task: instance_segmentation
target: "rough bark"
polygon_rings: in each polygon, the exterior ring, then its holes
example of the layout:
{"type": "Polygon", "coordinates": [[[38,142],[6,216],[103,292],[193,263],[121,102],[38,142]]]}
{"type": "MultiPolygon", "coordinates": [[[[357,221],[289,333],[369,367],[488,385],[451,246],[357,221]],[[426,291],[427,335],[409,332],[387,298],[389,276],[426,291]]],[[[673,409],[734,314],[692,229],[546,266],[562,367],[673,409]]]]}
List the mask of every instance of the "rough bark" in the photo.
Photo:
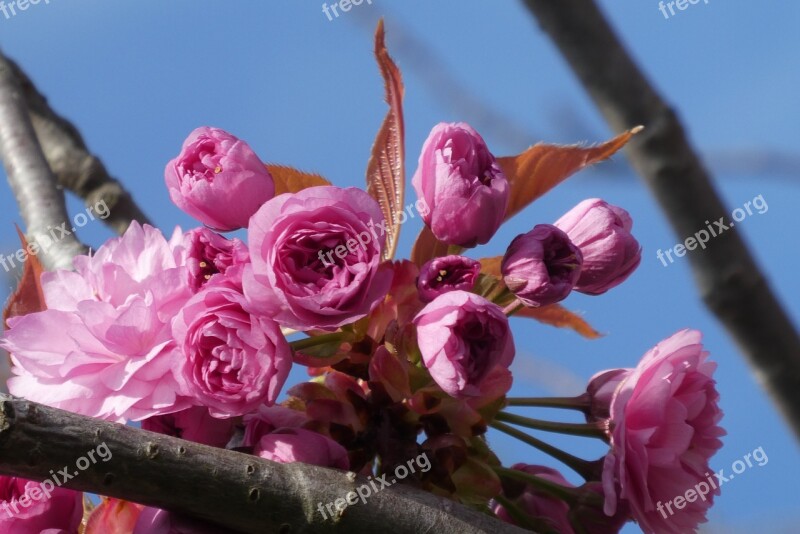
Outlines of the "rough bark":
{"type": "Polygon", "coordinates": [[[101,160],[90,153],[79,131],[74,125],[54,111],[24,71],[13,61],[7,61],[20,83],[33,126],[47,161],[61,186],[73,192],[83,199],[87,206],[94,206],[103,200],[111,212],[103,222],[121,235],[132,221],[152,224],[120,182],[111,176],[101,160]]]}
{"type": "MultiPolygon", "coordinates": [[[[658,93],[629,55],[593,0],[523,0],[556,45],[613,130],[620,131],[642,124],[647,128],[627,145],[627,154],[632,164],[659,201],[677,235],[683,239],[706,227],[705,221],[730,220],[730,211],[723,203],[713,184],[710,176],[693,149],[675,112],[658,93]]],[[[800,436],[800,336],[736,230],[730,230],[712,239],[705,250],[698,250],[688,255],[703,300],[728,330],[752,365],[758,378],[773,397],[796,432],[800,436]]]]}
{"type": "Polygon", "coordinates": [[[488,532],[498,534],[527,532],[456,503],[399,483],[372,494],[365,503],[359,501],[334,518],[323,519],[318,508],[345,496],[368,480],[354,474],[302,464],[279,464],[241,453],[202,445],[118,424],[110,423],[3,395],[0,399],[0,474],[42,481],[66,467],[73,477],[63,485],[72,489],[120,498],[166,509],[203,519],[211,523],[245,533],[262,534],[268,532],[285,533],[372,532],[458,534],[488,532]],[[79,472],[76,462],[104,442],[112,454],[106,463],[95,453],[96,463],[79,472]]]}
{"type": "MultiPolygon", "coordinates": [[[[0,52],[0,151],[7,176],[26,226],[29,242],[36,236],[56,236],[51,245],[43,248],[39,255],[45,268],[71,268],[73,257],[85,252],[85,248],[72,233],[63,193],[58,189],[56,181],[46,161],[36,137],[18,81],[8,60],[0,52]],[[68,235],[62,234],[60,230],[51,229],[67,228],[68,235]]],[[[45,243],[38,243],[44,247],[45,243]]]]}

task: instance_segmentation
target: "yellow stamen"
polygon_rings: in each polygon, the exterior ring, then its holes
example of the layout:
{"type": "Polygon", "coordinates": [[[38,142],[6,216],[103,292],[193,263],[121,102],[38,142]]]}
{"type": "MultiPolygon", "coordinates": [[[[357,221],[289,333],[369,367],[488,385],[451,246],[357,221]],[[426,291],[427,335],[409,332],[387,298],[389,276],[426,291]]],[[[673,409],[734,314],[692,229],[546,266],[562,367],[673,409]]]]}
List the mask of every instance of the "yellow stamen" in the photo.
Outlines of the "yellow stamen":
{"type": "Polygon", "coordinates": [[[206,268],[208,265],[205,261],[201,261],[199,264],[200,267],[202,268],[206,268]]]}
{"type": "Polygon", "coordinates": [[[222,168],[220,166],[216,166],[214,170],[215,174],[220,174],[218,173],[222,172],[222,168]]]}

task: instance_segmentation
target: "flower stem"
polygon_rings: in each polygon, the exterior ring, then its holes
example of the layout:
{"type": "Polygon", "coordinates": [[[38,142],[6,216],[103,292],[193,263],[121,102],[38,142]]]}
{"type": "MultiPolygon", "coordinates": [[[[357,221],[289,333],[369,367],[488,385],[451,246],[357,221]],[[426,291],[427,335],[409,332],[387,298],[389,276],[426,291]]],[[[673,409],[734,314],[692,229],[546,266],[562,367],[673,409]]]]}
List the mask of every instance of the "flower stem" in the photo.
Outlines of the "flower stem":
{"type": "Polygon", "coordinates": [[[348,339],[350,334],[346,332],[334,332],[317,336],[313,336],[290,342],[289,344],[294,351],[298,351],[322,345],[335,343],[337,342],[341,343],[348,339]]]}
{"type": "Polygon", "coordinates": [[[493,469],[499,476],[520,481],[530,485],[543,492],[572,504],[577,503],[581,495],[576,489],[561,485],[541,477],[524,472],[520,470],[507,468],[500,466],[494,466],[493,469]]]}
{"type": "Polygon", "coordinates": [[[566,409],[570,409],[584,411],[590,408],[591,404],[588,394],[585,394],[574,397],[529,397],[507,398],[507,406],[517,406],[540,407],[566,409]]]}
{"type": "Polygon", "coordinates": [[[506,422],[533,429],[572,435],[597,438],[607,440],[606,425],[599,423],[571,423],[553,422],[530,418],[506,412],[499,412],[496,416],[496,420],[506,422]]]}
{"type": "Polygon", "coordinates": [[[560,461],[579,474],[586,480],[599,480],[597,463],[581,459],[510,426],[498,421],[493,421],[490,426],[519,440],[547,454],[560,461]]]}

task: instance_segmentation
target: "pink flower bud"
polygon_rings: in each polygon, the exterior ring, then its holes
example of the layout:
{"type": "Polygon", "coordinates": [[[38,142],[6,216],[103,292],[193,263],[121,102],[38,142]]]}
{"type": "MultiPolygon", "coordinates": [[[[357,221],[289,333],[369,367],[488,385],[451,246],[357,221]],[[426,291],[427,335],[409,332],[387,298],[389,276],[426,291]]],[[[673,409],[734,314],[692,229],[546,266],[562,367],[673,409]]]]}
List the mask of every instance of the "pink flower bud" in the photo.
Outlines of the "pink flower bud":
{"type": "MultiPolygon", "coordinates": [[[[574,534],[575,530],[572,527],[569,517],[570,508],[566,502],[556,498],[541,490],[537,489],[530,485],[513,481],[504,487],[504,496],[514,502],[521,511],[533,518],[538,518],[550,527],[552,531],[564,534],[574,534]]],[[[532,465],[519,463],[512,466],[512,469],[533,475],[559,485],[567,487],[574,487],[559,472],[546,466],[532,465]]],[[[498,518],[512,524],[516,524],[509,512],[501,505],[495,504],[494,511],[498,518]]]]}
{"type": "MultiPolygon", "coordinates": [[[[144,508],[139,516],[132,534],[234,534],[234,532],[208,523],[202,520],[184,516],[156,508],[144,508]]],[[[124,532],[122,530],[113,532],[124,532]]]]}
{"type": "Polygon", "coordinates": [[[279,428],[299,428],[309,420],[305,412],[277,405],[273,406],[261,405],[256,412],[245,415],[243,421],[245,425],[245,429],[242,446],[247,447],[253,447],[264,436],[274,431],[279,428]]]}
{"type": "Polygon", "coordinates": [[[0,502],[4,511],[0,514],[0,532],[20,534],[38,534],[42,532],[77,532],[83,515],[83,497],[82,493],[55,486],[50,478],[42,483],[15,477],[0,476],[0,502]]]}
{"type": "Polygon", "coordinates": [[[463,256],[452,255],[434,259],[424,264],[420,271],[419,279],[417,283],[420,300],[426,303],[430,302],[441,294],[455,290],[463,290],[468,291],[472,289],[476,282],[481,268],[480,262],[463,256]]]}
{"type": "Polygon", "coordinates": [[[609,410],[614,393],[617,387],[628,375],[632,369],[613,369],[597,373],[591,378],[587,387],[587,393],[589,397],[591,405],[587,414],[587,420],[592,421],[596,421],[610,418],[609,410]]]}
{"type": "Polygon", "coordinates": [[[582,261],[582,254],[565,233],[553,225],[538,224],[530,232],[517,236],[511,243],[501,263],[501,269],[506,285],[526,306],[537,307],[559,302],[568,296],[580,276],[582,261]]]}
{"type": "Polygon", "coordinates": [[[218,128],[202,127],[193,131],[186,140],[178,157],[168,163],[165,170],[165,179],[171,199],[179,208],[208,226],[220,231],[229,231],[246,227],[250,218],[262,204],[274,196],[274,183],[272,177],[262,162],[247,143],[218,128]]]}
{"type": "Polygon", "coordinates": [[[580,203],[558,220],[555,225],[566,232],[575,245],[580,249],[583,256],[583,267],[574,290],[593,295],[601,294],[623,282],[639,265],[641,257],[641,247],[635,238],[631,235],[632,219],[626,210],[609,204],[600,199],[588,199],[580,203]]]}
{"type": "Polygon", "coordinates": [[[326,467],[332,467],[345,470],[349,469],[349,461],[346,449],[330,438],[316,432],[300,428],[282,428],[262,437],[255,447],[254,454],[266,459],[281,463],[299,462],[326,467]]]}
{"type": "Polygon", "coordinates": [[[481,395],[481,384],[496,366],[507,368],[512,362],[515,350],[507,318],[498,306],[482,297],[468,292],[457,290],[439,296],[419,313],[414,320],[417,329],[419,346],[423,360],[433,379],[445,392],[454,397],[473,397],[481,395]]]}
{"type": "Polygon", "coordinates": [[[207,407],[195,406],[185,410],[170,414],[151,417],[142,421],[141,425],[142,429],[176,437],[190,441],[224,449],[235,431],[236,419],[219,419],[210,416],[207,407]]]}
{"type": "Polygon", "coordinates": [[[433,128],[424,144],[419,160],[419,166],[411,182],[419,197],[429,208],[420,214],[438,240],[448,244],[469,247],[488,242],[498,229],[504,218],[509,198],[510,189],[508,181],[480,135],[466,123],[440,123],[433,128]]]}

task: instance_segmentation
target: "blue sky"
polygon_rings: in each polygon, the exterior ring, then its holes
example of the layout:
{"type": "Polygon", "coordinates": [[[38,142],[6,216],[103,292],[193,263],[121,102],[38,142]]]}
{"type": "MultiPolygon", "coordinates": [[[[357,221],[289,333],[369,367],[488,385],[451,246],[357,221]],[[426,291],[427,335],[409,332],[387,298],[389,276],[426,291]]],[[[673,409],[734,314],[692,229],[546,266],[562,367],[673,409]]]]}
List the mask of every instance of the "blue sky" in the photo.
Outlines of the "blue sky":
{"type": "MultiPolygon", "coordinates": [[[[322,173],[337,184],[362,186],[369,149],[385,112],[382,89],[372,55],[372,33],[376,17],[385,15],[389,46],[404,73],[409,180],[423,139],[436,122],[462,120],[475,125],[498,156],[518,152],[534,142],[600,141],[612,136],[557,52],[518,2],[466,0],[372,0],[329,22],[319,1],[264,1],[180,0],[161,2],[49,0],[7,19],[0,14],[0,47],[21,63],[58,111],[75,122],[91,148],[126,185],[142,207],[163,230],[195,224],[170,203],[163,184],[163,169],[190,130],[200,125],[220,126],[247,140],[265,161],[278,162],[322,173]]],[[[656,259],[656,250],[670,248],[687,236],[674,236],[656,202],[619,157],[603,171],[586,172],[572,179],[515,218],[489,244],[473,252],[475,257],[501,254],[512,237],[542,222],[551,222],[583,198],[600,197],[630,210],[644,252],[641,266],[627,283],[601,297],[571,296],[564,304],[581,312],[606,337],[590,342],[574,334],[516,319],[515,394],[573,394],[598,369],[634,365],[649,347],[683,327],[699,328],[719,368],[717,374],[728,436],[712,467],[730,469],[731,463],[760,446],[770,458],[766,466],[751,468],[726,486],[710,516],[708,532],[786,532],[798,522],[793,475],[800,472],[798,446],[734,345],[700,301],[685,256],[666,268],[656,259]]],[[[797,206],[800,196],[796,167],[768,173],[741,156],[757,150],[781,154],[796,163],[800,58],[796,53],[800,3],[700,2],[666,20],[654,0],[607,0],[600,2],[637,60],[684,120],[693,142],[707,155],[719,189],[731,210],[762,194],[770,209],[737,225],[793,317],[799,323],[797,206]]],[[[0,184],[0,251],[10,255],[17,247],[12,223],[21,222],[8,188],[0,184]]],[[[503,436],[492,436],[492,443],[506,462],[544,462],[539,454],[503,436]]],[[[601,455],[599,446],[576,438],[552,439],[586,458],[601,455]]],[[[79,236],[95,246],[112,234],[93,222],[79,236]]],[[[399,250],[407,255],[420,222],[405,224],[399,250]]],[[[71,213],[83,209],[72,199],[71,213]]],[[[531,411],[532,416],[564,416],[531,411]]]]}

